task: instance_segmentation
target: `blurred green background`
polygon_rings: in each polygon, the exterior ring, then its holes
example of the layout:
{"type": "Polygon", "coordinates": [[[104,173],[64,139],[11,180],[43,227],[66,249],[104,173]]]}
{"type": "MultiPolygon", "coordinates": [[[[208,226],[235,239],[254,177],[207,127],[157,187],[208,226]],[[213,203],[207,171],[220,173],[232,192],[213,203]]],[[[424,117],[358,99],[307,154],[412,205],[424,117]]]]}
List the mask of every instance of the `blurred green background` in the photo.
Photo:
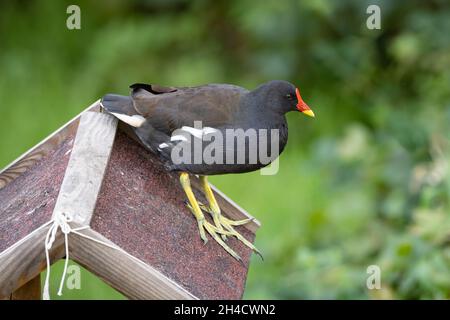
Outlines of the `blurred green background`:
{"type": "MultiPolygon", "coordinates": [[[[129,83],[141,82],[186,86],[217,82],[232,83],[251,88],[271,79],[285,79],[299,86],[304,99],[316,113],[315,120],[296,114],[288,114],[290,133],[288,147],[280,158],[280,172],[273,176],[262,176],[258,173],[216,177],[211,181],[263,223],[255,243],[265,255],[265,262],[253,256],[244,298],[331,299],[405,299],[450,298],[450,181],[449,177],[450,133],[450,3],[446,1],[324,1],[237,0],[195,1],[182,0],[86,1],[0,1],[0,168],[6,165],[107,92],[127,94],[129,83]],[[366,8],[371,4],[379,4],[382,17],[381,30],[368,30],[366,8]],[[381,267],[382,290],[367,290],[367,267],[374,264],[381,267]],[[81,7],[81,30],[68,30],[66,8],[71,3],[81,7]]],[[[63,299],[123,298],[91,274],[83,272],[81,290],[65,290],[63,299]]],[[[62,268],[61,261],[52,268],[52,297],[56,298],[62,268]]]]}

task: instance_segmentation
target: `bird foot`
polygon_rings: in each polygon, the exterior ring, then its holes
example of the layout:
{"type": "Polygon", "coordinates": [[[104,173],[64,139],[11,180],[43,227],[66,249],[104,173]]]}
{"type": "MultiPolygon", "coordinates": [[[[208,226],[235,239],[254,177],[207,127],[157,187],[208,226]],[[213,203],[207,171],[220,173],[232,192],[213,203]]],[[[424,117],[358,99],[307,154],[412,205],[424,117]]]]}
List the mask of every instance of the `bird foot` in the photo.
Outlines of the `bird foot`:
{"type": "MultiPolygon", "coordinates": [[[[246,239],[238,232],[232,226],[237,226],[245,224],[253,221],[253,218],[244,219],[235,221],[227,218],[220,214],[220,211],[218,212],[203,204],[199,202],[199,205],[202,210],[211,214],[214,221],[214,225],[203,219],[202,226],[230,255],[231,255],[239,261],[242,262],[242,260],[238,254],[234,250],[229,247],[225,241],[227,236],[234,236],[257,254],[263,259],[261,252],[250,242],[246,239]]],[[[192,206],[188,203],[185,204],[192,212],[193,210],[192,206]]],[[[203,239],[205,243],[208,242],[203,239]]],[[[200,222],[199,227],[200,229],[200,222]]]]}
{"type": "MultiPolygon", "coordinates": [[[[250,218],[239,220],[232,220],[225,217],[219,213],[220,214],[218,214],[221,221],[230,225],[231,226],[236,226],[243,225],[252,221],[254,221],[254,218],[250,218]]],[[[211,208],[204,204],[200,202],[198,202],[200,207],[203,211],[207,212],[213,216],[215,215],[215,214],[211,208]]]]}

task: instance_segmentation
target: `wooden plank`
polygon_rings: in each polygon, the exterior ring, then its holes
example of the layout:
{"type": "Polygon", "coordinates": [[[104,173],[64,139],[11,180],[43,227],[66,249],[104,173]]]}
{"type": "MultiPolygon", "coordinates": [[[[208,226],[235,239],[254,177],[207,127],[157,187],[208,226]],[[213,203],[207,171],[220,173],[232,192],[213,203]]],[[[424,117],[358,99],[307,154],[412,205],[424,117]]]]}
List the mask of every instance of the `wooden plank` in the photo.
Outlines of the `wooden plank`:
{"type": "MultiPolygon", "coordinates": [[[[16,290],[24,285],[29,281],[39,275],[46,267],[46,262],[44,246],[45,238],[50,225],[46,225],[37,229],[24,238],[7,249],[0,254],[0,297],[6,297],[16,290]]],[[[59,234],[50,252],[50,258],[52,262],[56,261],[65,256],[63,242],[63,238],[59,234]]]]}
{"type": "Polygon", "coordinates": [[[71,214],[74,220],[82,225],[89,225],[97,200],[97,196],[100,189],[104,174],[113,145],[117,126],[117,119],[109,114],[93,112],[86,112],[81,115],[80,122],[71,155],[55,206],[53,216],[59,212],[65,212],[71,214]]]}
{"type": "Polygon", "coordinates": [[[85,112],[88,111],[96,111],[100,110],[99,99],[82,112],[61,127],[39,143],[27,151],[0,171],[0,190],[9,183],[28,170],[34,164],[43,158],[64,140],[66,136],[70,134],[71,131],[76,130],[76,126],[71,125],[85,112]]]}
{"type": "MultiPolygon", "coordinates": [[[[109,247],[88,239],[72,234],[69,241],[71,258],[79,263],[95,274],[117,290],[129,298],[134,299],[195,299],[197,298],[152,267],[124,252],[109,247]]],[[[114,245],[111,241],[92,229],[85,229],[82,233],[106,243],[114,245]]]]}
{"type": "Polygon", "coordinates": [[[39,275],[29,281],[24,285],[12,293],[11,298],[11,300],[40,300],[41,296],[41,282],[40,275],[39,275]]]}

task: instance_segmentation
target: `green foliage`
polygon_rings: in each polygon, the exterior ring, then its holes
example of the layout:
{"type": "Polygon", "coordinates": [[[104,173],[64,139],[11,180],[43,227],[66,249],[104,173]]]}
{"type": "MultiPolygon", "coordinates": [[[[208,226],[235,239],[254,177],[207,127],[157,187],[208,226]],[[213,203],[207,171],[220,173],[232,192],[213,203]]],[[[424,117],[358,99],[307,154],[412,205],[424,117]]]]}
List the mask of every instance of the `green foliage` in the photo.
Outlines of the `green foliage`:
{"type": "MultiPolygon", "coordinates": [[[[175,85],[193,85],[214,82],[230,82],[251,88],[270,79],[286,79],[298,85],[306,102],[311,105],[316,115],[315,121],[295,114],[289,114],[290,135],[288,147],[281,157],[279,174],[263,177],[257,173],[213,178],[213,182],[263,223],[255,242],[265,255],[265,262],[253,258],[245,298],[396,298],[401,299],[450,298],[450,182],[449,175],[450,137],[450,5],[445,1],[274,1],[235,0],[231,1],[79,1],[82,15],[82,30],[71,31],[65,28],[66,7],[74,1],[35,0],[0,3],[0,165],[5,165],[106,92],[126,93],[128,84],[139,81],[175,85]],[[380,4],[382,16],[382,30],[368,30],[365,25],[367,5],[380,4]],[[377,264],[382,270],[382,290],[366,289],[367,266],[377,264]]],[[[80,290],[66,290],[63,298],[118,297],[113,293],[100,294],[106,284],[91,280],[80,290]]],[[[59,272],[52,272],[53,290],[59,283],[59,272]]]]}

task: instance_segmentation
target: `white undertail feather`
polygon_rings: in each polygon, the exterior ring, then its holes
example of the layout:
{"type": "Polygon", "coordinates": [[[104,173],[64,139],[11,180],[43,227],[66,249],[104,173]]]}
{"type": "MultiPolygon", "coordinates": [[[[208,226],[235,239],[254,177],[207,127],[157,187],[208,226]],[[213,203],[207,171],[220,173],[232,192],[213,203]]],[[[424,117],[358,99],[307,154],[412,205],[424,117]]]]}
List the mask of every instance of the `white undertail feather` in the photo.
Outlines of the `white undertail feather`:
{"type": "Polygon", "coordinates": [[[157,147],[160,149],[166,148],[170,146],[166,143],[162,143],[157,147]]]}
{"type": "Polygon", "coordinates": [[[188,141],[188,140],[185,136],[181,135],[175,135],[171,137],[171,141],[188,141]]]}
{"type": "Polygon", "coordinates": [[[116,113],[110,113],[112,114],[120,120],[134,127],[139,127],[145,122],[145,118],[143,116],[139,115],[135,115],[129,116],[124,114],[116,113]]]}

